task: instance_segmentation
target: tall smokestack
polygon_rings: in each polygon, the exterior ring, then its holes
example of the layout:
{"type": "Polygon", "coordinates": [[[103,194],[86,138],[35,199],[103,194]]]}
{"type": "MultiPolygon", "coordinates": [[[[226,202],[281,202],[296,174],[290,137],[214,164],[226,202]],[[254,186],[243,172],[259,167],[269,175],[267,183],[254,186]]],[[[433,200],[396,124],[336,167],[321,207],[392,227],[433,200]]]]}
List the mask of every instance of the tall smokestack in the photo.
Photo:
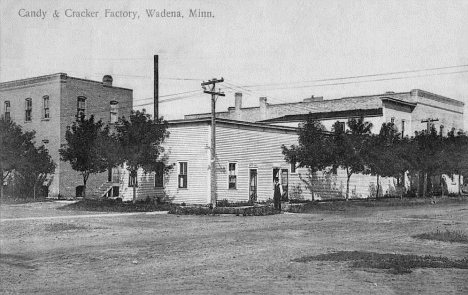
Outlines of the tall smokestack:
{"type": "Polygon", "coordinates": [[[156,121],[159,117],[159,80],[158,61],[158,55],[154,55],[154,118],[156,121]]]}

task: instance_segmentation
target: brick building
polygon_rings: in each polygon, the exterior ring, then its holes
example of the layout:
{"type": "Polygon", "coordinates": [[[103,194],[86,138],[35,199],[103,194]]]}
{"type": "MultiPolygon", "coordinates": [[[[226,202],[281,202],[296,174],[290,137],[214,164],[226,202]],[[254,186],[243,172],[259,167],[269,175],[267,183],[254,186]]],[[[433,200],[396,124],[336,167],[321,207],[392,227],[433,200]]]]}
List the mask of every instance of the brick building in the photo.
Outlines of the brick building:
{"type": "MultiPolygon", "coordinates": [[[[299,123],[304,122],[309,113],[324,124],[327,129],[331,131],[331,126],[337,121],[344,123],[351,117],[362,117],[374,124],[373,132],[378,133],[383,122],[394,122],[400,131],[405,135],[413,136],[415,131],[427,129],[427,120],[434,124],[437,130],[445,134],[453,128],[458,129],[463,128],[463,117],[464,103],[453,99],[416,89],[409,92],[394,93],[396,92],[387,92],[382,94],[352,97],[345,97],[340,99],[326,100],[321,97],[311,97],[298,102],[279,104],[269,104],[266,97],[259,98],[259,107],[252,107],[242,108],[242,93],[235,93],[235,107],[229,107],[228,112],[216,112],[218,118],[252,122],[259,122],[285,126],[293,126],[297,127],[299,123]]],[[[210,117],[210,113],[186,115],[186,119],[210,117]]]]}
{"type": "MultiPolygon", "coordinates": [[[[65,143],[65,133],[67,126],[71,126],[79,114],[95,115],[96,119],[101,119],[107,123],[115,123],[119,117],[129,115],[133,106],[133,90],[112,86],[113,78],[108,75],[104,76],[102,82],[71,77],[64,73],[58,73],[49,75],[0,83],[0,105],[1,115],[14,121],[28,131],[36,130],[36,145],[46,145],[52,158],[57,165],[56,171],[47,184],[49,197],[56,197],[60,195],[67,198],[75,197],[77,188],[82,185],[82,178],[80,174],[72,170],[69,164],[61,161],[58,151],[61,145],[65,143]]],[[[109,172],[90,176],[87,186],[87,191],[91,193],[112,180],[112,175],[115,180],[117,176],[113,175],[109,172]]]]}

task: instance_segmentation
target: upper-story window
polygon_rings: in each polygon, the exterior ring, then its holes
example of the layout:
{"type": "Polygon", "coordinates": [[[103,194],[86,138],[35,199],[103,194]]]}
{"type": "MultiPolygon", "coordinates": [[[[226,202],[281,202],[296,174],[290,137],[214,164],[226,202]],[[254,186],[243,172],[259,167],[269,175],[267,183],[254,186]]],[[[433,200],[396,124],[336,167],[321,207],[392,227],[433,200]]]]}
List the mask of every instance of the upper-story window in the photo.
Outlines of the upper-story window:
{"type": "Polygon", "coordinates": [[[110,123],[116,123],[118,120],[118,102],[116,101],[111,101],[110,104],[110,123]]]}
{"type": "Polygon", "coordinates": [[[77,99],[77,115],[76,115],[78,119],[84,116],[86,116],[86,97],[80,96],[77,99]]]}
{"type": "Polygon", "coordinates": [[[31,121],[32,117],[32,100],[31,98],[27,98],[25,101],[25,121],[31,121]]]}
{"type": "Polygon", "coordinates": [[[43,96],[43,118],[46,119],[50,118],[49,107],[49,96],[43,96]]]}
{"type": "Polygon", "coordinates": [[[10,121],[11,119],[10,110],[11,104],[10,106],[10,101],[5,101],[4,104],[4,118],[6,121],[10,121]]]}

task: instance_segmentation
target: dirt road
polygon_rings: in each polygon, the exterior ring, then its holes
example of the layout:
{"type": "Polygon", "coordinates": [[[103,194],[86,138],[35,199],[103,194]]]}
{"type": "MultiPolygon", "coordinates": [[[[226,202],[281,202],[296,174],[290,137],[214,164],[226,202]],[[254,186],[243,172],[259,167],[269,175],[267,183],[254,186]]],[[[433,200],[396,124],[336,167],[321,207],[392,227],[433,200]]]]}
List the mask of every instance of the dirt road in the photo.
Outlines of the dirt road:
{"type": "Polygon", "coordinates": [[[378,252],[442,256],[459,259],[468,256],[468,246],[462,244],[428,241],[413,239],[412,235],[439,229],[468,230],[468,206],[451,206],[362,212],[355,214],[288,214],[260,217],[148,215],[144,214],[107,216],[85,213],[88,217],[69,216],[70,212],[56,211],[56,207],[63,204],[49,203],[7,206],[0,207],[0,232],[1,236],[0,265],[0,293],[5,294],[391,294],[468,294],[468,270],[452,269],[417,269],[407,275],[392,275],[380,270],[351,268],[348,263],[326,262],[313,262],[307,263],[291,262],[295,258],[343,250],[357,250],[378,252]],[[56,216],[62,218],[40,218],[56,216]]]}

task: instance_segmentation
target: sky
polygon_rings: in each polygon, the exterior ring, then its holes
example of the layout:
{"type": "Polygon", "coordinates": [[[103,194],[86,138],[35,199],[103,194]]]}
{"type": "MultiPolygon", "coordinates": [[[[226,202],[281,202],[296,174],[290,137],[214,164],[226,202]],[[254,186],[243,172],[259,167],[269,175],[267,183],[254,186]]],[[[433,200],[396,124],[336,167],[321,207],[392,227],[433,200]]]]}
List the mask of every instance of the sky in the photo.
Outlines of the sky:
{"type": "Polygon", "coordinates": [[[313,95],[326,99],[383,93],[387,91],[407,92],[413,89],[421,89],[462,101],[468,106],[468,1],[395,0],[391,1],[320,1],[300,0],[284,1],[264,0],[254,1],[240,0],[218,1],[211,0],[119,1],[0,0],[0,82],[62,72],[71,76],[101,81],[103,75],[110,74],[114,79],[113,85],[133,89],[135,110],[144,108],[152,114],[154,55],[159,55],[160,115],[167,119],[181,119],[185,114],[210,112],[210,95],[204,94],[200,84],[204,81],[223,77],[225,81],[216,85],[227,95],[217,99],[217,111],[225,111],[234,104],[234,92],[243,92],[243,107],[258,106],[259,97],[267,97],[269,103],[297,102],[313,95]],[[149,11],[179,13],[182,17],[148,17],[149,11]],[[204,14],[211,17],[190,17],[190,11],[204,14]]]}

